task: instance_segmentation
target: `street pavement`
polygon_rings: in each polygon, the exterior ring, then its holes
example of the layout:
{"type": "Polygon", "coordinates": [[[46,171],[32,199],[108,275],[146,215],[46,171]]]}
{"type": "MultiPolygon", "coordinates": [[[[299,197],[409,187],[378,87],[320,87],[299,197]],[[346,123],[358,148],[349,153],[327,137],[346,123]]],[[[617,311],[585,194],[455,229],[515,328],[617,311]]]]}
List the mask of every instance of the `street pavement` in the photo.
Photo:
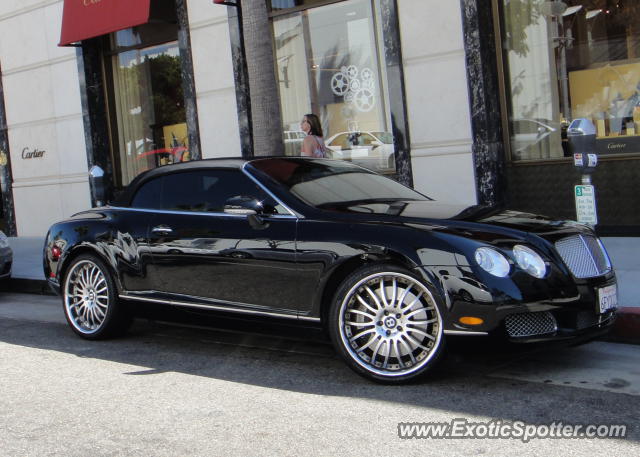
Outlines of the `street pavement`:
{"type": "Polygon", "coordinates": [[[444,362],[425,381],[403,386],[376,385],[352,373],[326,342],[316,336],[283,337],[281,330],[253,325],[249,334],[226,328],[211,330],[173,326],[138,319],[126,338],[97,342],[78,339],[65,324],[59,297],[0,293],[0,456],[244,456],[432,456],[484,455],[493,456],[523,456],[640,455],[638,416],[640,409],[640,346],[595,342],[575,347],[557,347],[526,351],[475,340],[454,340],[444,362]],[[625,424],[628,428],[626,438],[588,439],[534,439],[526,443],[516,439],[399,439],[398,424],[409,422],[447,422],[459,418],[471,421],[521,421],[527,424],[625,424]]]}

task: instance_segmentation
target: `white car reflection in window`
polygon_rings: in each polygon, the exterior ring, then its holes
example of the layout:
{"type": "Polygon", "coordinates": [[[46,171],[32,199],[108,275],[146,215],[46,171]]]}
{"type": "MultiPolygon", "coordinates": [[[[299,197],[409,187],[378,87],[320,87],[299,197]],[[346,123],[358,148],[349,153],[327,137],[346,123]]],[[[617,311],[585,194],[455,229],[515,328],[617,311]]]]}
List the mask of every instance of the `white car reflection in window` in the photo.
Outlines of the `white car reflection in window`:
{"type": "Polygon", "coordinates": [[[376,131],[356,131],[352,132],[342,132],[334,135],[326,140],[326,145],[330,149],[333,158],[338,159],[346,160],[379,172],[391,172],[395,171],[395,159],[393,137],[390,132],[376,131]]]}

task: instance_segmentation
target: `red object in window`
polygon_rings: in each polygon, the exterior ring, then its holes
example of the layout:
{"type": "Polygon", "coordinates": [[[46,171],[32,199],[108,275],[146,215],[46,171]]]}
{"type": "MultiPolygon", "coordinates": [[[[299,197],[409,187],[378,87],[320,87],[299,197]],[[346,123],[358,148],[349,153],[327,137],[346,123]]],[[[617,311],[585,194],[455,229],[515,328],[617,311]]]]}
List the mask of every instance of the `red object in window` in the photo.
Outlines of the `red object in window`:
{"type": "Polygon", "coordinates": [[[149,19],[150,0],[64,0],[64,5],[61,35],[59,46],[66,46],[84,40],[146,23],[149,19]]]}

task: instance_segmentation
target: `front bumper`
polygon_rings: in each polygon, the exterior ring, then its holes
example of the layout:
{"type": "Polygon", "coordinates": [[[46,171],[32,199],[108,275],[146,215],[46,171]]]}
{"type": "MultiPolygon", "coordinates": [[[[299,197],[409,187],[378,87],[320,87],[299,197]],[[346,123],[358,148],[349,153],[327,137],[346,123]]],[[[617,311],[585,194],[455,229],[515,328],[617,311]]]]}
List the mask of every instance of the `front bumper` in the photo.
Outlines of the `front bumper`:
{"type": "MultiPolygon", "coordinates": [[[[604,276],[582,280],[577,280],[560,288],[547,288],[538,300],[518,300],[496,288],[490,289],[492,297],[487,299],[477,292],[472,295],[483,300],[469,299],[469,294],[462,294],[454,289],[448,288],[445,293],[446,309],[443,313],[446,334],[467,335],[498,335],[514,342],[524,343],[531,342],[594,338],[608,332],[615,322],[616,314],[615,308],[600,314],[599,306],[598,289],[616,285],[616,275],[612,272],[604,276]],[[478,325],[466,325],[461,322],[461,318],[470,316],[481,319],[482,323],[478,325]]],[[[523,297],[527,295],[522,289],[517,288],[523,297]]]]}

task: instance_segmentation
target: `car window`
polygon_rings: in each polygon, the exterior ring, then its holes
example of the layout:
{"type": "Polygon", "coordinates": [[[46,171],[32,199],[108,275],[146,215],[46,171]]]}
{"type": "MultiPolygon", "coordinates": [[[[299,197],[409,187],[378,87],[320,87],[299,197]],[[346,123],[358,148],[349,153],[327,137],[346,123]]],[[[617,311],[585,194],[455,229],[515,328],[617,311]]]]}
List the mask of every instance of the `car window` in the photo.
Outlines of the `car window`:
{"type": "Polygon", "coordinates": [[[369,134],[365,133],[362,133],[360,137],[360,144],[366,146],[370,146],[374,140],[375,141],[377,140],[369,134]]]}
{"type": "Polygon", "coordinates": [[[385,144],[393,144],[393,137],[390,132],[375,131],[370,133],[375,136],[380,141],[385,144]]]}
{"type": "Polygon", "coordinates": [[[345,134],[339,134],[330,144],[330,146],[339,147],[343,149],[347,149],[350,147],[347,141],[347,135],[345,134]]]}
{"type": "Polygon", "coordinates": [[[132,200],[131,207],[137,208],[154,209],[159,209],[161,205],[161,200],[160,200],[162,184],[161,178],[157,178],[145,183],[137,192],[132,200]]]}
{"type": "Polygon", "coordinates": [[[262,201],[266,214],[290,214],[279,204],[239,170],[194,170],[170,174],[155,179],[144,184],[133,198],[131,206],[136,208],[155,209],[174,211],[214,212],[224,212],[224,206],[228,199],[239,196],[255,198],[262,201]]]}

